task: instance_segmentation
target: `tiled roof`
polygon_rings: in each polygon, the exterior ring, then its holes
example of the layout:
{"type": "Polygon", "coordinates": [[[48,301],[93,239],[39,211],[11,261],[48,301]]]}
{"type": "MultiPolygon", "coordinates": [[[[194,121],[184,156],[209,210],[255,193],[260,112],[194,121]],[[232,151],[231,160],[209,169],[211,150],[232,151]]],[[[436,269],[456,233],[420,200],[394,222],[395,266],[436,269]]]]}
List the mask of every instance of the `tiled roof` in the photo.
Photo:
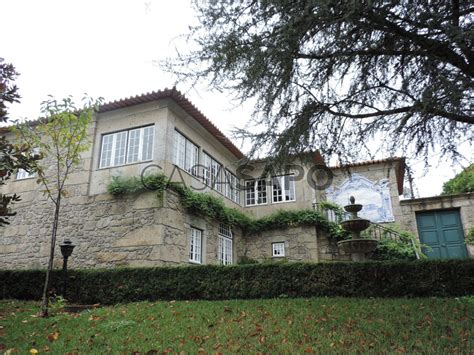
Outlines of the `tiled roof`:
{"type": "Polygon", "coordinates": [[[166,89],[122,99],[106,103],[100,106],[99,111],[100,113],[128,107],[139,104],[150,102],[161,99],[171,99],[200,124],[209,132],[237,158],[241,159],[245,157],[243,153],[193,104],[180,92],[175,88],[170,89],[166,89]]]}
{"type": "Polygon", "coordinates": [[[395,172],[396,172],[397,185],[399,195],[403,194],[403,188],[405,169],[405,157],[392,157],[383,159],[366,161],[346,164],[342,165],[338,165],[330,167],[332,169],[349,169],[352,167],[357,167],[370,165],[390,163],[394,163],[397,164],[395,172]]]}

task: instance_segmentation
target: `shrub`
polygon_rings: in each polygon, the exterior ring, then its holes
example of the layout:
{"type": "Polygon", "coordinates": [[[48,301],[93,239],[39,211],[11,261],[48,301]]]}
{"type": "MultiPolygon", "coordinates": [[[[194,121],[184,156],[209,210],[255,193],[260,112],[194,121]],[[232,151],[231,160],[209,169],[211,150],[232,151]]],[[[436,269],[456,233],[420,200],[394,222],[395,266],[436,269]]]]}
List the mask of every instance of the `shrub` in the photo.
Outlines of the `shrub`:
{"type": "MultiPolygon", "coordinates": [[[[71,270],[70,275],[68,301],[90,304],[94,303],[109,304],[146,300],[199,299],[217,300],[225,299],[272,298],[285,294],[291,297],[333,296],[352,297],[417,297],[474,295],[474,260],[452,260],[448,261],[407,261],[385,262],[343,263],[279,263],[230,266],[192,266],[178,267],[71,270]]],[[[9,298],[33,300],[40,298],[44,271],[25,270],[23,271],[0,271],[1,286],[0,290],[2,298],[9,298]]],[[[59,270],[53,273],[52,284],[58,290],[61,286],[61,274],[59,270]]]]}

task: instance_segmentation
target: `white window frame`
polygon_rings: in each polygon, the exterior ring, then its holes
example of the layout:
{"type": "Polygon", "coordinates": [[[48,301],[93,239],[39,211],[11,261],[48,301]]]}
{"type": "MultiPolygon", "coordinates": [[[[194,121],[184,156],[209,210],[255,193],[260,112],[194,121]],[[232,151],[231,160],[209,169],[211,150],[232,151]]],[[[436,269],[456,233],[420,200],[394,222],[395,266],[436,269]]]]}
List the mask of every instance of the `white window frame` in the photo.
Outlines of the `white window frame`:
{"type": "Polygon", "coordinates": [[[25,170],[21,168],[20,167],[17,171],[16,176],[16,180],[23,180],[33,178],[37,175],[33,172],[28,172],[25,170]]]}
{"type": "Polygon", "coordinates": [[[194,176],[199,176],[199,151],[199,147],[191,141],[179,131],[175,130],[174,144],[173,155],[174,164],[194,176]]]}
{"type": "Polygon", "coordinates": [[[101,140],[99,160],[99,169],[108,168],[147,161],[153,160],[155,128],[154,124],[146,126],[104,134],[102,135],[101,140]],[[138,131],[138,152],[131,155],[130,138],[130,133],[138,131]],[[147,139],[147,146],[144,148],[145,140],[145,131],[152,129],[151,136],[148,132],[147,139]],[[117,148],[117,144],[122,143],[125,139],[125,146],[121,148],[117,148]],[[104,152],[104,144],[107,139],[107,148],[111,147],[104,152]],[[105,155],[110,152],[110,157],[105,155]],[[136,156],[136,158],[131,158],[136,156]]]}
{"type": "Polygon", "coordinates": [[[219,227],[218,246],[218,260],[221,265],[233,265],[233,235],[230,226],[221,223],[219,227]]]}
{"type": "Polygon", "coordinates": [[[245,200],[246,206],[264,205],[268,204],[268,193],[267,178],[261,178],[259,179],[247,180],[245,183],[245,200]],[[262,181],[265,187],[265,190],[260,190],[261,183],[262,181]],[[253,203],[249,203],[249,200],[252,200],[252,198],[249,199],[249,196],[253,196],[253,203]]]}
{"type": "Polygon", "coordinates": [[[202,262],[202,230],[192,227],[191,226],[191,230],[189,242],[189,261],[193,263],[201,264],[202,262]]]}
{"type": "Polygon", "coordinates": [[[239,180],[236,175],[235,175],[227,169],[225,172],[225,179],[226,177],[225,186],[225,191],[224,193],[226,197],[233,201],[237,203],[240,203],[240,199],[239,180]]]}
{"type": "Polygon", "coordinates": [[[296,196],[294,174],[287,174],[285,175],[275,176],[271,178],[272,184],[272,203],[276,204],[279,203],[292,202],[296,201],[296,196]],[[279,185],[279,189],[275,187],[279,185]],[[281,201],[277,200],[281,197],[281,201]]]}
{"type": "Polygon", "coordinates": [[[272,243],[272,257],[285,257],[285,242],[274,242],[276,243],[272,243]]]}

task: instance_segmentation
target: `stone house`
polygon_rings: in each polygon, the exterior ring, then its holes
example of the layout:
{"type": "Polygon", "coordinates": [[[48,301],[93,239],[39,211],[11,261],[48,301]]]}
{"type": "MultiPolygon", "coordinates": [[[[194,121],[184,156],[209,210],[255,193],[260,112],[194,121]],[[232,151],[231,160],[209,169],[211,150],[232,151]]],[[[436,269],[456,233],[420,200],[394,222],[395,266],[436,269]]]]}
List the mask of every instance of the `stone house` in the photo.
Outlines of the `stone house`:
{"type": "MultiPolygon", "coordinates": [[[[68,191],[61,212],[58,240],[71,239],[76,246],[71,262],[72,267],[142,266],[194,264],[234,264],[245,258],[260,260],[284,258],[289,260],[310,261],[333,260],[326,233],[319,228],[304,226],[270,230],[251,235],[214,220],[189,212],[183,207],[177,194],[167,190],[160,200],[152,190],[118,197],[107,193],[107,187],[114,177],[139,177],[145,171],[158,171],[196,191],[207,192],[222,199],[225,205],[255,218],[261,218],[281,210],[313,209],[319,202],[327,199],[344,205],[351,193],[365,206],[363,211],[369,219],[377,223],[395,222],[431,241],[438,241],[440,252],[432,257],[467,257],[466,246],[458,243],[474,224],[471,195],[400,201],[405,171],[403,158],[394,158],[329,168],[335,177],[329,181],[313,178],[315,164],[320,166],[323,162],[317,153],[304,160],[295,159],[297,167],[281,171],[272,171],[269,177],[261,177],[265,161],[252,162],[251,167],[243,168],[244,154],[188,100],[174,88],[103,104],[89,129],[93,144],[83,155],[82,166],[74,171],[67,183],[68,191]],[[455,253],[444,255],[448,248],[441,246],[451,239],[443,237],[450,218],[456,223],[448,231],[457,244],[455,253]],[[433,233],[441,233],[441,239],[433,238],[433,233]]],[[[50,204],[42,194],[35,178],[20,170],[14,179],[2,188],[2,193],[19,193],[23,200],[15,205],[16,216],[11,218],[11,224],[0,229],[0,268],[37,268],[46,266],[49,249],[49,236],[52,217],[50,204]]],[[[58,250],[57,264],[61,262],[58,250]]]]}

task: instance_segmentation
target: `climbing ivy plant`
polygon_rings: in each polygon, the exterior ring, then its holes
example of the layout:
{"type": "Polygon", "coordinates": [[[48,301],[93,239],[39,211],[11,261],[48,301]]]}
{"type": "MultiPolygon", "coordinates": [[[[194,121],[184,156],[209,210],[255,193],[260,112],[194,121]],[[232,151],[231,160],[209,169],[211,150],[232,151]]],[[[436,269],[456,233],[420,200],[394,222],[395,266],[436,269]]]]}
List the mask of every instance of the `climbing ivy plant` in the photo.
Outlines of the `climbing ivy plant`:
{"type": "Polygon", "coordinates": [[[287,211],[281,210],[273,214],[258,219],[252,218],[234,208],[227,207],[222,199],[216,197],[208,193],[202,193],[196,192],[186,187],[182,184],[174,182],[169,182],[167,177],[163,174],[151,174],[144,176],[143,180],[136,177],[127,178],[121,177],[114,177],[108,186],[108,192],[113,195],[121,195],[143,191],[147,188],[156,191],[158,196],[162,196],[163,191],[167,189],[171,190],[177,193],[183,206],[192,213],[199,214],[205,217],[215,219],[232,226],[237,226],[241,228],[244,233],[256,233],[271,229],[278,229],[303,225],[314,225],[319,227],[326,231],[331,238],[343,239],[346,233],[342,230],[338,224],[327,220],[321,213],[310,209],[306,209],[294,211],[287,211]]]}
{"type": "MultiPolygon", "coordinates": [[[[249,216],[234,208],[227,207],[223,200],[208,193],[196,192],[180,183],[170,182],[164,174],[149,174],[140,179],[136,177],[127,178],[121,177],[114,177],[108,186],[108,192],[113,195],[123,195],[146,190],[154,190],[159,198],[163,197],[163,192],[167,189],[177,193],[183,206],[190,212],[225,223],[231,226],[239,226],[243,232],[251,234],[273,229],[280,229],[305,225],[318,227],[327,232],[329,237],[338,240],[349,238],[349,233],[341,228],[340,223],[332,222],[325,218],[321,212],[309,209],[287,211],[281,210],[267,216],[256,219],[249,216]]],[[[374,256],[378,260],[395,259],[411,259],[415,258],[411,241],[414,240],[419,254],[423,256],[421,252],[421,246],[415,236],[392,225],[391,229],[399,233],[402,239],[396,241],[383,237],[374,256]]],[[[330,202],[321,202],[319,208],[332,210],[339,221],[343,219],[344,210],[339,206],[330,202]]],[[[370,237],[370,234],[363,234],[363,237],[370,237]]]]}

